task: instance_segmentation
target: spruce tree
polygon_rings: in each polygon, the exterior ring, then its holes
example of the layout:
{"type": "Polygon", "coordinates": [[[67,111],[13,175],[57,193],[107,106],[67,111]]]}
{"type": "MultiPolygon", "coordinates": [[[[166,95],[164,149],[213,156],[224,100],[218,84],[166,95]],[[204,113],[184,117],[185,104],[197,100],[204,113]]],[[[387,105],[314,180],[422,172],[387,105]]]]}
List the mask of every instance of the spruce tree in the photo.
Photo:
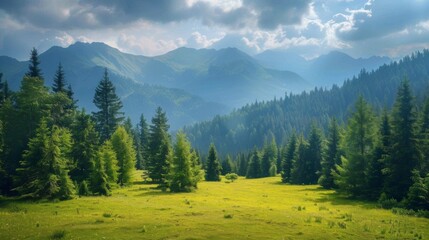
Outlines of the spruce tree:
{"type": "Polygon", "coordinates": [[[251,179],[256,178],[260,178],[262,174],[261,171],[261,162],[258,151],[255,148],[252,153],[251,157],[249,161],[248,166],[246,177],[246,178],[251,179]]]}
{"type": "Polygon", "coordinates": [[[96,89],[93,102],[99,110],[98,112],[93,112],[94,120],[95,118],[96,128],[100,134],[100,138],[102,142],[110,138],[110,137],[117,127],[124,119],[123,112],[120,111],[122,107],[122,103],[119,98],[116,94],[114,85],[110,80],[108,74],[107,69],[105,69],[103,77],[96,89]]]}
{"type": "Polygon", "coordinates": [[[412,170],[420,168],[419,163],[420,153],[418,147],[418,140],[416,132],[416,114],[413,103],[413,98],[408,81],[404,80],[399,87],[393,109],[392,116],[392,141],[391,154],[388,161],[386,161],[386,170],[387,174],[386,178],[385,189],[387,195],[399,201],[406,197],[408,190],[412,184],[412,170]]]}
{"type": "Polygon", "coordinates": [[[18,170],[20,178],[20,186],[15,189],[23,196],[35,198],[64,199],[70,199],[74,193],[74,186],[68,175],[68,166],[70,161],[67,157],[71,146],[71,135],[68,130],[63,129],[53,126],[52,130],[48,128],[46,120],[42,119],[41,123],[37,129],[35,137],[30,139],[28,149],[24,152],[21,166],[18,170]]]}
{"type": "Polygon", "coordinates": [[[42,81],[43,79],[43,78],[41,70],[39,66],[40,64],[37,48],[33,48],[31,51],[29,63],[29,69],[27,73],[25,74],[29,77],[36,77],[41,79],[42,81]]]}
{"type": "Polygon", "coordinates": [[[372,156],[376,142],[375,143],[376,131],[375,118],[372,109],[362,96],[360,96],[355,105],[355,110],[348,121],[348,127],[345,139],[345,151],[347,160],[347,164],[343,164],[342,168],[343,170],[339,176],[340,179],[337,178],[336,184],[339,186],[340,190],[345,192],[354,196],[364,196],[367,192],[367,177],[368,161],[372,156]]]}
{"type": "Polygon", "coordinates": [[[67,91],[66,87],[67,83],[65,79],[65,76],[63,68],[61,62],[60,62],[58,66],[57,70],[54,77],[52,89],[54,93],[58,93],[61,92],[66,93],[67,91]]]}
{"type": "Polygon", "coordinates": [[[276,164],[277,156],[277,146],[274,138],[272,138],[272,140],[270,144],[265,144],[261,161],[261,177],[266,177],[270,176],[270,169],[274,163],[275,164],[276,164]]]}
{"type": "Polygon", "coordinates": [[[295,133],[293,133],[286,147],[283,152],[284,156],[282,156],[282,170],[281,172],[282,182],[286,183],[291,181],[291,172],[293,159],[295,155],[295,153],[297,146],[297,141],[295,133]]]}
{"type": "Polygon", "coordinates": [[[153,182],[160,184],[160,187],[164,187],[166,174],[168,173],[168,166],[169,164],[168,159],[170,158],[172,150],[170,139],[168,132],[169,126],[167,122],[167,118],[165,112],[163,112],[162,108],[158,107],[155,115],[152,119],[152,123],[149,130],[149,136],[147,148],[147,154],[148,160],[146,165],[149,175],[153,182]]]}
{"type": "Polygon", "coordinates": [[[91,179],[90,177],[91,187],[92,193],[100,195],[104,195],[107,196],[111,195],[111,187],[109,183],[109,178],[106,173],[105,168],[106,163],[104,162],[104,158],[102,157],[96,157],[94,161],[94,167],[91,172],[91,179]]]}
{"type": "Polygon", "coordinates": [[[232,173],[233,167],[233,163],[230,156],[228,154],[224,161],[223,160],[221,165],[222,167],[221,173],[222,175],[226,175],[228,173],[232,173]]]}
{"type": "Polygon", "coordinates": [[[339,149],[340,137],[339,128],[337,122],[335,118],[333,118],[330,123],[330,127],[329,127],[327,148],[322,161],[322,168],[321,175],[318,182],[322,187],[326,189],[330,189],[335,187],[334,180],[332,173],[332,171],[336,172],[335,166],[336,164],[341,165],[340,153],[339,149]]]}
{"type": "Polygon", "coordinates": [[[48,117],[50,109],[48,104],[50,98],[48,90],[44,85],[44,81],[37,77],[31,77],[25,76],[22,81],[20,90],[17,94],[16,102],[20,117],[19,121],[24,121],[20,124],[25,132],[25,137],[24,138],[28,139],[32,137],[42,117],[48,117]]]}
{"type": "Polygon", "coordinates": [[[322,148],[322,137],[320,131],[316,126],[315,124],[312,124],[311,130],[309,138],[308,155],[309,164],[308,169],[308,184],[316,184],[321,173],[321,166],[323,149],[322,148]]]}
{"type": "Polygon", "coordinates": [[[109,181],[110,185],[115,184],[116,184],[118,180],[118,162],[115,151],[114,151],[110,140],[106,140],[100,148],[97,155],[101,160],[104,164],[105,172],[107,177],[108,183],[109,181]]]}
{"type": "Polygon", "coordinates": [[[75,168],[70,173],[73,180],[80,182],[85,180],[89,180],[91,173],[94,168],[98,150],[98,141],[99,143],[98,133],[96,132],[94,124],[90,116],[83,111],[79,111],[76,115],[75,119],[71,127],[73,142],[71,154],[75,168]]]}
{"type": "Polygon", "coordinates": [[[292,162],[292,166],[291,173],[290,182],[294,184],[309,184],[310,182],[310,176],[313,174],[310,174],[310,165],[312,165],[311,159],[309,159],[309,145],[307,141],[305,140],[303,136],[301,136],[297,144],[297,148],[292,162]]]}
{"type": "Polygon", "coordinates": [[[139,135],[139,140],[141,159],[140,165],[142,168],[142,169],[146,166],[146,162],[148,162],[148,158],[149,158],[148,154],[149,134],[149,128],[145,118],[143,114],[141,114],[139,124],[138,124],[140,132],[139,135]]]}
{"type": "Polygon", "coordinates": [[[420,126],[420,135],[421,149],[423,158],[422,165],[422,169],[425,174],[429,173],[429,97],[427,97],[423,106],[422,113],[421,111],[420,126]]]}
{"type": "Polygon", "coordinates": [[[247,167],[248,163],[246,158],[244,154],[242,153],[237,155],[237,162],[238,168],[237,172],[239,176],[246,176],[247,171],[247,167]]]}
{"type": "Polygon", "coordinates": [[[6,100],[10,97],[11,93],[8,86],[8,82],[7,81],[3,82],[3,73],[0,72],[0,108],[3,105],[6,100]]]}
{"type": "Polygon", "coordinates": [[[384,164],[388,159],[390,154],[391,140],[391,128],[390,124],[389,115],[386,109],[382,113],[376,144],[373,155],[369,160],[367,172],[367,186],[368,198],[373,199],[378,199],[381,193],[384,183],[384,178],[383,171],[385,164],[384,164]]]}
{"type": "Polygon", "coordinates": [[[426,185],[418,170],[414,170],[412,173],[412,179],[413,183],[410,187],[408,192],[406,201],[407,205],[407,207],[416,210],[429,210],[429,186],[426,185]]]}
{"type": "Polygon", "coordinates": [[[133,141],[131,137],[127,132],[123,126],[119,126],[113,134],[111,138],[112,147],[116,154],[116,159],[117,157],[119,167],[118,172],[118,182],[121,186],[126,185],[130,185],[132,182],[132,175],[135,168],[136,155],[135,150],[133,145],[133,141]]]}
{"type": "Polygon", "coordinates": [[[207,159],[207,164],[206,169],[205,180],[208,181],[220,181],[221,167],[219,163],[219,161],[216,149],[214,144],[212,143],[211,142],[210,146],[207,159]]]}
{"type": "Polygon", "coordinates": [[[167,180],[171,192],[190,192],[197,186],[198,176],[195,176],[196,172],[194,169],[193,156],[191,152],[191,147],[189,142],[186,138],[186,135],[181,131],[179,131],[176,136],[176,143],[174,146],[174,155],[170,164],[167,180]]]}

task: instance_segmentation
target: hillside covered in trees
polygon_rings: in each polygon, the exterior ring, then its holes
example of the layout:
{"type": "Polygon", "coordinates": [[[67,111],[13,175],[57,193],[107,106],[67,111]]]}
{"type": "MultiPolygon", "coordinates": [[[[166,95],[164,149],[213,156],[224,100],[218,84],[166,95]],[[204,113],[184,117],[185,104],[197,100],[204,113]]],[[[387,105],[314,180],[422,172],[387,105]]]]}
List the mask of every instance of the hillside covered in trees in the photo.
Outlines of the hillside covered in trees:
{"type": "Polygon", "coordinates": [[[225,116],[217,116],[212,120],[185,127],[184,129],[194,147],[201,151],[207,149],[210,143],[214,142],[218,150],[222,155],[233,154],[243,151],[249,151],[255,146],[260,147],[274,136],[277,143],[284,143],[294,131],[303,133],[307,135],[310,131],[309,126],[314,123],[322,128],[325,133],[328,128],[331,116],[336,118],[339,124],[344,124],[355,101],[361,94],[374,108],[375,112],[380,112],[384,107],[391,109],[396,95],[396,91],[401,81],[405,78],[409,79],[411,88],[416,96],[417,103],[421,104],[429,89],[429,50],[415,53],[389,65],[384,65],[374,71],[368,72],[363,70],[355,77],[346,81],[343,86],[339,87],[335,85],[330,89],[315,88],[314,90],[300,94],[287,94],[282,98],[266,102],[256,102],[234,111],[230,114],[225,116]]]}

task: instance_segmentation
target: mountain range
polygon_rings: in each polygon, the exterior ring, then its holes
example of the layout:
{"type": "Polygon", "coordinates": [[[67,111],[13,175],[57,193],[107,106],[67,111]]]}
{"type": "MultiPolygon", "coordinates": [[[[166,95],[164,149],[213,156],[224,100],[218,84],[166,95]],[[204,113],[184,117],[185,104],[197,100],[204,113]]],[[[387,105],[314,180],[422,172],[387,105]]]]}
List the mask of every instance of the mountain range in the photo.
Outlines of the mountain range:
{"type": "Polygon", "coordinates": [[[334,117],[340,125],[344,125],[353,110],[354,105],[359,96],[363,96],[366,101],[371,105],[375,112],[380,113],[384,108],[391,109],[397,96],[398,87],[404,79],[408,79],[411,91],[419,109],[424,99],[429,98],[429,50],[424,50],[382,66],[372,71],[361,70],[356,76],[349,79],[341,86],[335,85],[329,89],[319,87],[311,91],[300,94],[286,96],[282,98],[269,101],[250,104],[238,109],[227,115],[215,117],[211,120],[195,124],[184,129],[193,146],[201,152],[206,152],[210,144],[214,143],[220,154],[232,154],[249,151],[255,147],[261,147],[274,138],[278,144],[285,144],[293,132],[308,135],[313,123],[327,133],[330,120],[334,117]]]}
{"type": "Polygon", "coordinates": [[[373,56],[368,58],[354,58],[344,53],[337,51],[332,51],[326,54],[313,59],[307,60],[296,54],[278,50],[267,50],[255,56],[255,58],[259,63],[265,67],[294,72],[311,82],[314,86],[330,87],[335,84],[340,86],[346,79],[351,78],[363,69],[369,71],[377,69],[381,65],[390,63],[392,61],[390,58],[386,57],[373,56]]]}
{"type": "MultiPolygon", "coordinates": [[[[287,93],[298,93],[309,90],[318,85],[325,85],[318,82],[312,81],[306,71],[302,71],[297,67],[290,71],[283,67],[270,64],[276,62],[276,58],[267,52],[253,57],[235,48],[213,49],[203,49],[179,48],[160,56],[150,57],[135,55],[124,53],[103,43],[86,43],[78,42],[65,48],[55,46],[40,54],[41,67],[46,85],[51,86],[55,72],[60,61],[65,71],[66,79],[73,89],[79,105],[89,111],[94,111],[95,107],[92,102],[96,85],[101,79],[104,68],[108,69],[111,79],[117,88],[117,92],[123,101],[125,114],[136,122],[142,112],[148,119],[152,116],[157,106],[161,106],[167,113],[173,130],[200,121],[209,119],[218,114],[224,114],[234,109],[255,101],[264,101],[283,96],[287,93]]],[[[10,87],[15,90],[19,89],[20,82],[28,67],[28,61],[19,61],[11,57],[0,56],[0,72],[4,72],[4,79],[8,80],[10,87]]],[[[314,60],[310,63],[314,66],[317,61],[320,69],[332,63],[332,58],[321,56],[319,61],[314,60]]],[[[277,62],[293,61],[298,66],[311,66],[303,59],[297,61],[284,57],[277,62]]],[[[347,63],[359,71],[364,66],[366,62],[357,60],[347,63]]],[[[331,79],[340,79],[338,71],[331,71],[331,79]]],[[[337,83],[326,81],[326,85],[337,83]]],[[[374,65],[380,62],[374,61],[374,65]]]]}

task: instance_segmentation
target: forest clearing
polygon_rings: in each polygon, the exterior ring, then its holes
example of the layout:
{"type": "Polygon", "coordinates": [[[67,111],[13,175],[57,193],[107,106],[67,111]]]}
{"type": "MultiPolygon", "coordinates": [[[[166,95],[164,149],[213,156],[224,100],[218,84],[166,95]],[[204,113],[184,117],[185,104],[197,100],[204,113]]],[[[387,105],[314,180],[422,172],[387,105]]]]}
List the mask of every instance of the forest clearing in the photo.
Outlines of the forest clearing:
{"type": "Polygon", "coordinates": [[[141,170],[134,174],[135,182],[131,187],[114,189],[110,197],[91,196],[56,202],[48,201],[16,201],[4,199],[0,201],[0,239],[183,239],[425,239],[429,234],[429,219],[395,214],[390,210],[381,209],[376,203],[352,200],[341,197],[331,190],[324,190],[318,185],[295,186],[281,183],[280,177],[249,179],[240,178],[232,183],[224,179],[220,182],[200,182],[198,190],[191,193],[166,193],[156,189],[156,185],[146,184],[141,181],[141,170]]]}

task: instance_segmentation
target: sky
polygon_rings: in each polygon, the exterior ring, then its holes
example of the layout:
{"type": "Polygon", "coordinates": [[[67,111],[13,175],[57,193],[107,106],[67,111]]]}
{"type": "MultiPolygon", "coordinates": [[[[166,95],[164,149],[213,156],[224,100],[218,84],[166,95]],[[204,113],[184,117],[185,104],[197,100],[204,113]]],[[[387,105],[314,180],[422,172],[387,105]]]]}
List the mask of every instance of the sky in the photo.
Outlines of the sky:
{"type": "Polygon", "coordinates": [[[310,59],[334,50],[345,52],[353,57],[386,56],[397,58],[425,48],[429,48],[429,1],[425,0],[131,0],[125,1],[115,0],[3,0],[0,3],[0,55],[7,55],[21,60],[28,59],[31,48],[36,47],[41,53],[53,46],[66,47],[78,41],[87,42],[103,42],[124,52],[139,55],[151,56],[163,54],[179,47],[204,48],[213,48],[236,47],[252,55],[271,49],[297,54],[310,59]]]}

